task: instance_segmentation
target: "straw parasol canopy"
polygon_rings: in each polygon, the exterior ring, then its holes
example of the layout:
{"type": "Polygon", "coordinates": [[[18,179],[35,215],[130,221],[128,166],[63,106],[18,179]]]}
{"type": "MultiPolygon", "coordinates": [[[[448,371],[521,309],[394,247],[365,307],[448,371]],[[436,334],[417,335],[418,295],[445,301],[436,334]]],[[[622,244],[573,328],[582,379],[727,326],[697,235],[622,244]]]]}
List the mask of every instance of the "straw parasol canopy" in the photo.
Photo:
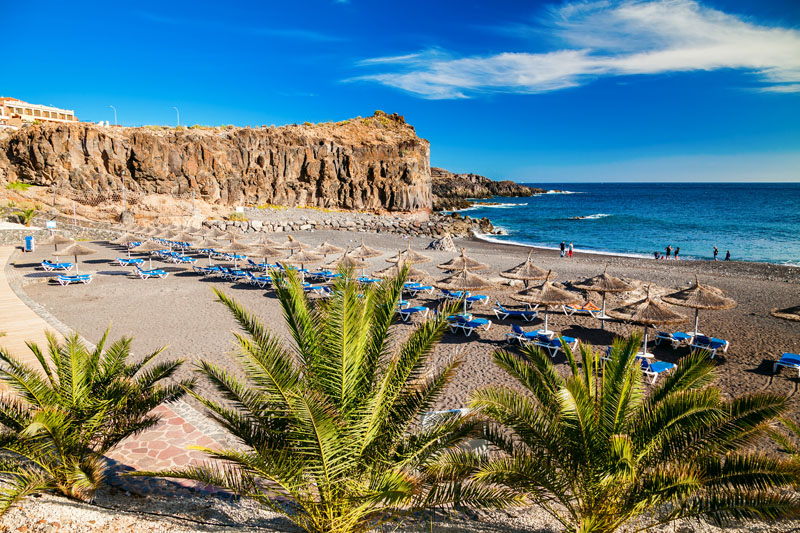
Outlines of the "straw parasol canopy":
{"type": "Polygon", "coordinates": [[[182,231],[177,233],[173,237],[174,241],[190,243],[196,240],[196,236],[186,231],[182,231]]]}
{"type": "Polygon", "coordinates": [[[214,239],[217,239],[226,238],[226,240],[230,240],[230,237],[228,233],[218,228],[214,227],[214,228],[210,230],[209,236],[214,239]]]}
{"type": "Polygon", "coordinates": [[[775,308],[771,310],[771,315],[775,317],[793,321],[800,321],[800,305],[796,306],[790,307],[789,308],[779,309],[775,308]]]}
{"type": "Polygon", "coordinates": [[[500,276],[511,279],[524,280],[526,289],[528,285],[528,281],[545,279],[547,275],[547,272],[532,263],[532,258],[533,250],[530,250],[526,261],[510,269],[500,273],[500,276]]]}
{"type": "Polygon", "coordinates": [[[58,234],[54,234],[49,238],[41,243],[47,245],[51,244],[54,245],[54,251],[58,251],[58,244],[71,244],[75,242],[74,240],[68,237],[58,234]]]}
{"type": "Polygon", "coordinates": [[[606,312],[606,294],[610,293],[625,292],[633,290],[632,286],[621,279],[611,276],[607,272],[607,265],[603,272],[599,275],[587,279],[580,283],[574,284],[572,286],[581,290],[597,292],[602,293],[602,308],[600,317],[599,318],[604,329],[604,321],[607,317],[606,312]]]}
{"type": "Polygon", "coordinates": [[[411,249],[411,243],[409,240],[406,250],[400,251],[395,255],[386,260],[387,262],[396,263],[401,261],[413,264],[423,263],[431,261],[430,258],[422,254],[411,249]]]}
{"type": "Polygon", "coordinates": [[[128,258],[130,258],[130,244],[134,243],[138,243],[142,241],[141,237],[126,233],[121,237],[116,240],[110,242],[114,244],[126,246],[128,258]]]}
{"type": "Polygon", "coordinates": [[[334,267],[339,266],[355,270],[364,269],[369,265],[366,262],[352,256],[349,246],[340,258],[331,262],[326,265],[328,267],[334,267]]]}
{"type": "Polygon", "coordinates": [[[548,271],[541,285],[524,290],[512,296],[513,299],[526,303],[531,303],[543,306],[545,310],[545,317],[544,332],[549,334],[548,325],[549,307],[561,305],[572,305],[581,302],[581,298],[575,293],[556,287],[549,281],[552,271],[548,271]]]}
{"type": "MultiPolygon", "coordinates": [[[[491,287],[492,285],[488,280],[471,272],[466,268],[462,268],[460,271],[445,278],[433,284],[438,288],[447,290],[468,291],[491,287]]],[[[466,298],[464,296],[464,312],[466,315],[467,305],[466,298]]]]}
{"type": "Polygon", "coordinates": [[[155,236],[162,239],[167,240],[172,240],[175,235],[178,233],[173,230],[169,229],[165,229],[157,233],[155,236]]]}
{"type": "Polygon", "coordinates": [[[698,336],[699,314],[699,310],[716,310],[729,309],[736,306],[736,302],[732,299],[725,296],[720,289],[714,287],[706,286],[700,284],[697,276],[695,276],[695,282],[693,286],[670,294],[662,297],[664,301],[671,304],[695,309],[695,320],[694,335],[698,336]]]}
{"type": "MultiPolygon", "coordinates": [[[[397,276],[405,265],[409,263],[406,279],[413,280],[427,279],[428,277],[427,273],[412,266],[410,262],[401,258],[398,258],[393,265],[373,273],[378,277],[385,278],[392,278],[397,276]]],[[[400,256],[400,251],[396,257],[396,258],[400,256]]]]}
{"type": "Polygon", "coordinates": [[[147,241],[138,246],[134,247],[132,251],[140,253],[148,253],[149,257],[149,266],[152,270],[152,252],[160,251],[165,249],[164,245],[157,243],[153,241],[147,241]]]}
{"type": "Polygon", "coordinates": [[[236,268],[238,259],[237,255],[245,255],[251,250],[251,245],[239,242],[234,238],[232,236],[230,244],[223,247],[221,251],[226,253],[230,253],[234,255],[234,268],[236,268]]]}
{"type": "Polygon", "coordinates": [[[644,299],[622,306],[609,312],[612,317],[625,321],[644,326],[644,334],[642,355],[647,355],[647,331],[649,326],[662,325],[671,325],[680,323],[686,320],[684,316],[671,310],[665,303],[653,299],[650,295],[650,288],[648,285],[646,295],[644,299]]]}
{"type": "Polygon", "coordinates": [[[343,252],[344,250],[343,248],[330,244],[326,239],[322,244],[312,250],[319,254],[322,254],[325,258],[329,254],[333,254],[343,252]]]}
{"type": "Polygon", "coordinates": [[[96,250],[77,243],[74,243],[69,246],[59,251],[55,251],[52,255],[57,256],[73,256],[75,260],[76,272],[79,273],[78,256],[82,256],[96,254],[96,250]]]}
{"type": "Polygon", "coordinates": [[[305,264],[319,261],[323,258],[316,253],[306,250],[302,246],[290,256],[281,262],[292,265],[300,265],[301,269],[300,273],[301,275],[301,280],[304,280],[304,273],[303,271],[305,264]]]}
{"type": "Polygon", "coordinates": [[[383,255],[383,252],[373,248],[367,247],[364,241],[364,239],[362,236],[362,241],[360,245],[352,250],[351,253],[352,257],[359,259],[367,259],[383,255]]]}
{"type": "Polygon", "coordinates": [[[298,241],[294,239],[292,235],[287,235],[287,239],[284,243],[279,243],[279,247],[285,250],[289,250],[293,252],[303,247],[303,244],[298,241]]]}
{"type": "Polygon", "coordinates": [[[265,272],[267,269],[266,265],[268,258],[280,258],[284,256],[284,252],[283,249],[274,244],[257,244],[251,246],[249,255],[257,257],[261,257],[264,259],[265,267],[265,272]]]}
{"type": "Polygon", "coordinates": [[[476,260],[466,257],[465,248],[462,248],[460,255],[445,263],[438,265],[438,268],[449,271],[459,271],[464,269],[472,271],[483,270],[487,270],[489,266],[476,260]]]}
{"type": "Polygon", "coordinates": [[[209,267],[212,264],[211,257],[212,250],[218,247],[223,246],[220,243],[207,237],[202,238],[204,239],[198,241],[196,240],[191,242],[190,245],[194,248],[200,249],[207,250],[208,258],[208,263],[209,267]]]}

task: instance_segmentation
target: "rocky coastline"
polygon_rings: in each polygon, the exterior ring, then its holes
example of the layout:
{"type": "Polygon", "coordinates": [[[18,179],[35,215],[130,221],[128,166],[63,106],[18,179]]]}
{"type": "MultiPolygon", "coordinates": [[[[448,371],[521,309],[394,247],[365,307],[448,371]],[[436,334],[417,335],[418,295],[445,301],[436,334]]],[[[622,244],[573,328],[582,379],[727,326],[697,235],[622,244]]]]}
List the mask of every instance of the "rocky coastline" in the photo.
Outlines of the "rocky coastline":
{"type": "Polygon", "coordinates": [[[431,182],[433,197],[433,209],[437,211],[463,209],[473,204],[468,199],[484,199],[496,197],[525,197],[548,192],[543,189],[528,187],[509,180],[496,181],[480,175],[468,173],[458,174],[436,167],[431,167],[431,182]]]}

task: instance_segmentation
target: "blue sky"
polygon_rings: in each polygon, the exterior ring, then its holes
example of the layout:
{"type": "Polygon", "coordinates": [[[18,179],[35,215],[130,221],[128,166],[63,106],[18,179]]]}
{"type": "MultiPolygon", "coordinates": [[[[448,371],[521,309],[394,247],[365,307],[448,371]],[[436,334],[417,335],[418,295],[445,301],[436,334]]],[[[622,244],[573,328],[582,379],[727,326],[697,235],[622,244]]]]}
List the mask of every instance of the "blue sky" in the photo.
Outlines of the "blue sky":
{"type": "Polygon", "coordinates": [[[195,2],[15,2],[4,6],[3,27],[7,52],[0,76],[0,94],[73,109],[82,120],[113,120],[112,104],[122,125],[175,124],[177,105],[183,124],[265,125],[340,120],[381,110],[403,114],[431,144],[431,163],[451,170],[531,182],[594,181],[800,181],[800,4],[797,0],[696,2],[685,0],[606,2],[413,1],[395,2],[312,0],[301,2],[195,2]]]}

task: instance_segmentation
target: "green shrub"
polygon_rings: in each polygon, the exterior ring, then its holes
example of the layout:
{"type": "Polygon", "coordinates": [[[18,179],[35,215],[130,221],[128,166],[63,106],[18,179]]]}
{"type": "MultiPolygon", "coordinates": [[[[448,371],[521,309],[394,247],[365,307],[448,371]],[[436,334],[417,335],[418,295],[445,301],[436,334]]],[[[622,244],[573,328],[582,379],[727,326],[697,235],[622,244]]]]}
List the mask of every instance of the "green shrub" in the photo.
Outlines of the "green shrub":
{"type": "Polygon", "coordinates": [[[36,215],[38,211],[36,207],[27,208],[18,210],[15,214],[16,214],[20,223],[26,226],[30,226],[33,219],[36,215]]]}
{"type": "Polygon", "coordinates": [[[232,212],[228,215],[227,219],[231,221],[244,221],[248,220],[245,214],[243,213],[236,212],[232,212]]]}
{"type": "Polygon", "coordinates": [[[32,187],[32,184],[25,183],[17,181],[7,183],[6,188],[8,190],[21,191],[25,191],[31,187],[32,187]]]}
{"type": "Polygon", "coordinates": [[[129,362],[131,338],[122,338],[104,350],[109,331],[107,329],[94,351],[90,351],[74,333],[61,344],[49,332],[46,352],[35,344],[28,344],[39,364],[37,368],[25,364],[0,348],[0,379],[17,394],[0,396],[0,448],[4,453],[0,476],[5,485],[0,490],[0,515],[16,502],[35,492],[52,491],[73,499],[89,501],[106,477],[105,454],[126,438],[156,425],[160,418],[150,412],[162,403],[177,400],[193,387],[193,380],[161,386],[160,381],[170,378],[181,365],[181,361],[170,361],[149,365],[163,348],[134,363],[129,362]]]}

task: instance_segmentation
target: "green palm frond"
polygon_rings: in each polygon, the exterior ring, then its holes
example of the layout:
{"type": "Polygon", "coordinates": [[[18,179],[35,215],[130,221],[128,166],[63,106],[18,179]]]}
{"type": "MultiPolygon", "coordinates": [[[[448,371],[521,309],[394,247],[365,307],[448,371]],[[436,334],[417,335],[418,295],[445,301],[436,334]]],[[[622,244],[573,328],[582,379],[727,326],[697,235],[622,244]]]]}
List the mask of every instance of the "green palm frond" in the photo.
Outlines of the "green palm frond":
{"type": "Polygon", "coordinates": [[[215,291],[218,300],[227,307],[242,329],[235,336],[241,372],[234,374],[206,361],[197,368],[219,393],[220,401],[195,395],[212,417],[241,442],[241,450],[203,450],[213,462],[157,475],[197,480],[251,498],[284,515],[306,531],[336,533],[368,531],[391,517],[404,517],[430,502],[518,502],[517,495],[503,488],[468,486],[456,491],[454,478],[447,478],[433,466],[464,441],[481,433],[473,417],[445,420],[419,428],[419,420],[441,394],[460,362],[456,358],[434,366],[430,356],[444,331],[450,307],[413,329],[405,339],[394,336],[395,309],[403,289],[404,274],[371,288],[360,287],[348,271],[340,270],[341,276],[333,285],[331,298],[310,303],[295,272],[271,272],[291,340],[286,344],[256,317],[221,291],[215,291]],[[290,505],[276,505],[273,499],[277,494],[290,505]]]}
{"type": "Polygon", "coordinates": [[[704,518],[720,523],[741,519],[786,517],[797,511],[797,494],[785,490],[798,482],[798,465],[748,451],[787,410],[786,397],[763,393],[727,400],[712,383],[716,371],[707,356],[688,355],[654,387],[647,391],[636,355],[642,342],[639,335],[616,341],[604,359],[584,345],[578,351],[581,362],[568,346],[563,346],[571,375],[562,379],[549,357],[535,349],[523,349],[523,357],[496,351],[495,360],[525,391],[488,386],[471,394],[471,406],[488,419],[482,435],[501,452],[479,464],[466,457],[449,458],[448,470],[494,489],[500,487],[531,499],[572,531],[613,532],[638,519],[643,528],[683,518],[704,518]]]}
{"type": "Polygon", "coordinates": [[[0,496],[0,515],[16,502],[33,492],[50,490],[74,499],[91,500],[97,488],[103,484],[106,474],[106,464],[103,455],[121,441],[157,424],[160,418],[150,412],[161,403],[181,397],[192,384],[191,380],[164,385],[160,383],[173,375],[180,362],[165,362],[143,369],[160,351],[140,362],[128,365],[131,339],[123,338],[105,349],[109,333],[107,329],[96,348],[90,351],[75,333],[60,344],[53,334],[47,333],[48,346],[46,352],[33,343],[27,343],[43,372],[27,366],[0,349],[0,379],[18,393],[15,397],[0,397],[0,423],[6,430],[0,432],[0,447],[8,456],[7,467],[0,474],[0,480],[7,486],[0,496]]]}

